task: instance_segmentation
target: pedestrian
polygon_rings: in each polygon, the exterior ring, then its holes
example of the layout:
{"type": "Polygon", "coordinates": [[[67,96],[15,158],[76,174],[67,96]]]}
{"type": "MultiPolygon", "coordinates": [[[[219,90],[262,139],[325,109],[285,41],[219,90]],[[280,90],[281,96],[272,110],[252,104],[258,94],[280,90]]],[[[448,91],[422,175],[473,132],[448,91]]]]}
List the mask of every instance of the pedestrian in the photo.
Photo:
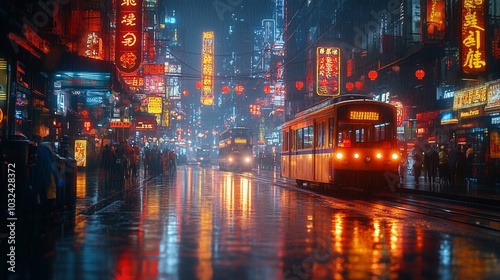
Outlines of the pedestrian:
{"type": "Polygon", "coordinates": [[[62,136],[61,144],[60,145],[57,152],[59,155],[60,156],[64,158],[67,158],[71,156],[70,149],[70,143],[69,136],[67,135],[63,135],[65,136],[62,136]]]}
{"type": "Polygon", "coordinates": [[[103,151],[101,156],[102,158],[101,163],[101,167],[104,171],[105,173],[106,179],[105,183],[109,185],[111,182],[111,170],[112,164],[114,159],[113,158],[111,149],[109,145],[110,144],[106,144],[103,151]]]}
{"type": "Polygon", "coordinates": [[[466,160],[466,166],[465,164],[466,172],[466,177],[467,181],[469,181],[474,177],[473,170],[474,155],[474,151],[471,144],[469,144],[465,154],[466,160]]]}
{"type": "Polygon", "coordinates": [[[465,186],[465,176],[466,156],[463,147],[464,146],[460,146],[457,153],[457,161],[455,170],[456,184],[456,185],[459,190],[463,190],[465,186]]]}
{"type": "Polygon", "coordinates": [[[438,155],[433,146],[431,145],[430,145],[424,155],[424,167],[425,167],[428,180],[430,188],[431,187],[433,187],[435,183],[439,161],[438,155]]]}
{"type": "Polygon", "coordinates": [[[50,215],[54,215],[57,208],[57,199],[61,200],[63,198],[57,198],[58,189],[62,189],[64,186],[64,180],[60,172],[57,167],[57,156],[52,148],[52,144],[48,142],[41,142],[37,148],[37,154],[33,177],[35,179],[33,183],[33,192],[39,204],[40,202],[42,216],[46,218],[50,215]]]}
{"type": "Polygon", "coordinates": [[[402,151],[401,154],[401,158],[399,166],[399,170],[400,181],[403,182],[405,178],[407,167],[408,161],[407,157],[407,153],[404,151],[402,151]]]}
{"type": "Polygon", "coordinates": [[[440,183],[443,185],[448,185],[448,177],[449,179],[448,170],[449,158],[448,151],[444,148],[446,147],[442,145],[440,148],[440,151],[438,155],[438,160],[439,164],[438,168],[440,183]]]}
{"type": "Polygon", "coordinates": [[[415,184],[418,189],[419,186],[419,179],[421,174],[422,166],[422,156],[420,151],[418,150],[414,153],[413,158],[413,172],[415,184]]]}
{"type": "Polygon", "coordinates": [[[456,177],[455,179],[457,161],[458,155],[458,150],[455,145],[456,144],[452,143],[449,150],[448,157],[448,182],[453,188],[456,184],[456,177]]]}

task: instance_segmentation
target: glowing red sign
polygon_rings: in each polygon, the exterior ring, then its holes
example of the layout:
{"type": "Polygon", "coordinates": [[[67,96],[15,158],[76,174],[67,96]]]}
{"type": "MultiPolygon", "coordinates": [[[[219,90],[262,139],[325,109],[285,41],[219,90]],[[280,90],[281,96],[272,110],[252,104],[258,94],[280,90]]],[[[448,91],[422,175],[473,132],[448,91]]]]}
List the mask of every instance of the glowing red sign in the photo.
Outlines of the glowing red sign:
{"type": "Polygon", "coordinates": [[[467,74],[480,74],[486,70],[486,47],[485,16],[485,4],[486,0],[463,0],[462,2],[461,29],[461,63],[463,72],[467,74]]]}
{"type": "Polygon", "coordinates": [[[212,105],[214,98],[214,35],[214,31],[208,32],[203,32],[202,36],[202,80],[201,95],[200,102],[204,105],[212,105]]]}
{"type": "Polygon", "coordinates": [[[340,49],[336,47],[317,47],[316,53],[317,55],[316,59],[317,64],[316,71],[316,93],[321,96],[336,96],[340,94],[340,49]]]}
{"type": "Polygon", "coordinates": [[[115,64],[120,71],[127,73],[132,73],[138,70],[142,62],[142,0],[116,0],[116,37],[115,42],[116,46],[115,57],[115,64]]]}
{"type": "Polygon", "coordinates": [[[445,40],[446,30],[446,17],[445,0],[425,0],[422,6],[422,23],[421,40],[423,44],[432,44],[441,43],[445,40]]]}

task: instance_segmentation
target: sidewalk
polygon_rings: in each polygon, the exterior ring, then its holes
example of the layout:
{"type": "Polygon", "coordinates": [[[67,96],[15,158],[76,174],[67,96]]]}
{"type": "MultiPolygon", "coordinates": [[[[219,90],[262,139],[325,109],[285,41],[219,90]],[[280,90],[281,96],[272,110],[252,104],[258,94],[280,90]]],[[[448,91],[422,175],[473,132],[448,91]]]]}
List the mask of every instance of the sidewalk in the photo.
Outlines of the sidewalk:
{"type": "Polygon", "coordinates": [[[106,175],[102,169],[91,170],[79,169],[77,173],[76,194],[76,202],[75,213],[77,216],[81,214],[89,215],[105,207],[120,197],[142,184],[146,181],[152,178],[145,174],[142,166],[139,170],[139,175],[135,184],[124,183],[126,185],[121,185],[114,181],[110,183],[106,181],[106,175]]]}
{"type": "Polygon", "coordinates": [[[399,192],[421,194],[459,200],[463,201],[496,206],[500,206],[500,186],[492,186],[481,184],[476,181],[465,182],[463,187],[453,186],[431,186],[424,176],[420,176],[418,187],[415,183],[414,177],[412,175],[408,175],[403,178],[398,189],[399,192]]]}

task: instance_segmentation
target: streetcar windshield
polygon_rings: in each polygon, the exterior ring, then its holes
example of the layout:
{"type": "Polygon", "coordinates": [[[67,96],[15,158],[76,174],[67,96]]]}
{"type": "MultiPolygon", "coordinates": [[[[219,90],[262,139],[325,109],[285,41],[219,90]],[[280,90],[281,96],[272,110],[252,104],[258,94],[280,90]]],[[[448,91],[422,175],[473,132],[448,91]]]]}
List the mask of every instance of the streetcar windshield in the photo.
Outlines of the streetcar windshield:
{"type": "Polygon", "coordinates": [[[355,148],[359,147],[368,148],[376,147],[381,148],[392,148],[395,137],[394,120],[394,111],[388,106],[371,106],[346,106],[338,108],[338,122],[336,138],[338,147],[350,148],[355,148]]]}

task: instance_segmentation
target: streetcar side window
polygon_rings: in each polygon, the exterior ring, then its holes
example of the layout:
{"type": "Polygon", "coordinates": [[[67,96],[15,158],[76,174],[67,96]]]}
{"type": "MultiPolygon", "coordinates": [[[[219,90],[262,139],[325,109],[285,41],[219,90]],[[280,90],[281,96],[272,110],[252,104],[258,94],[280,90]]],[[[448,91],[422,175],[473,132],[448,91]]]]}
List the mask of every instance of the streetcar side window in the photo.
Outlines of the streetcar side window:
{"type": "Polygon", "coordinates": [[[324,121],[316,124],[316,129],[318,134],[317,138],[317,142],[316,147],[323,147],[325,144],[326,136],[325,123],[324,121]]]}
{"type": "Polygon", "coordinates": [[[313,146],[313,135],[314,131],[313,126],[310,126],[299,129],[298,131],[297,148],[299,149],[303,149],[312,148],[313,146]]]}
{"type": "Polygon", "coordinates": [[[328,146],[331,147],[333,146],[334,136],[334,121],[333,117],[330,117],[328,120],[328,146]]]}
{"type": "Polygon", "coordinates": [[[282,151],[288,151],[289,147],[288,148],[289,144],[289,133],[288,131],[284,131],[282,135],[282,151]]]}
{"type": "Polygon", "coordinates": [[[312,148],[313,146],[314,135],[314,131],[313,126],[309,126],[302,129],[304,129],[304,144],[303,148],[312,148]]]}

